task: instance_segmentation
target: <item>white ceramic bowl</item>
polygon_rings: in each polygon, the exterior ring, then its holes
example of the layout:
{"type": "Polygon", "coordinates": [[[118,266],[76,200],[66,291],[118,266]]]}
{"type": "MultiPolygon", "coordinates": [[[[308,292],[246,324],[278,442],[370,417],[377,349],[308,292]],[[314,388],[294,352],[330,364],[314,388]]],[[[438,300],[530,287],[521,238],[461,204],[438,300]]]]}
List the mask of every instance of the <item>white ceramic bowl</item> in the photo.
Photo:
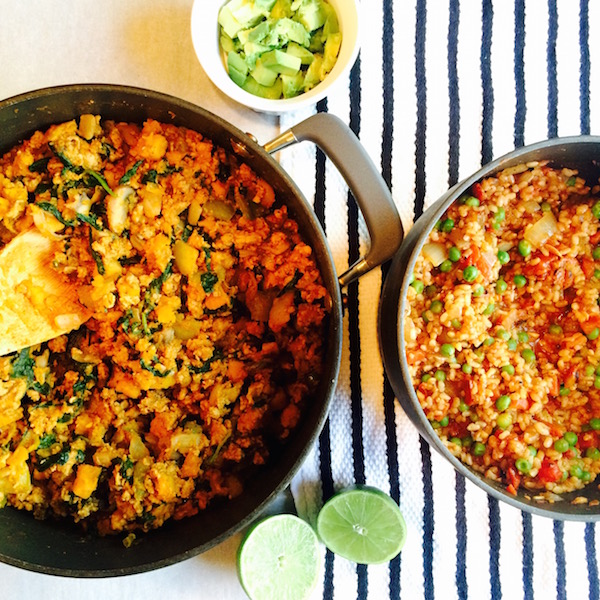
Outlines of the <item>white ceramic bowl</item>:
{"type": "Polygon", "coordinates": [[[221,91],[234,100],[257,111],[271,113],[282,113],[299,109],[314,104],[327,95],[336,84],[343,80],[355,62],[359,48],[359,10],[356,0],[327,0],[336,10],[342,35],[342,42],[339,55],[334,67],[324,80],[309,91],[293,98],[275,100],[258,97],[243,90],[230,79],[226,69],[223,53],[219,45],[219,29],[217,19],[220,8],[225,4],[227,0],[195,0],[191,16],[191,30],[193,46],[201,65],[210,79],[221,91]]]}

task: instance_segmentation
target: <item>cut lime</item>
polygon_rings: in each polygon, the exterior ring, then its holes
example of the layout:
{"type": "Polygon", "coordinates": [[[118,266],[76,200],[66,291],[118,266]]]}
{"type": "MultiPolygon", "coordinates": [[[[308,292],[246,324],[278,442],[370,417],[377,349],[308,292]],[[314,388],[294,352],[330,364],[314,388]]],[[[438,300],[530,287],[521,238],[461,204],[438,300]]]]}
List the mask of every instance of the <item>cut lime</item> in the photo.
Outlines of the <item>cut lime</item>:
{"type": "Polygon", "coordinates": [[[238,552],[238,572],[241,584],[251,600],[301,600],[309,597],[317,582],[320,570],[320,554],[318,537],[309,524],[297,517],[289,514],[282,514],[269,517],[261,521],[248,532],[242,543],[238,552]]]}
{"type": "Polygon", "coordinates": [[[406,537],[406,524],[399,507],[392,498],[380,490],[367,486],[357,486],[334,495],[322,508],[317,518],[317,531],[325,545],[334,553],[359,564],[374,564],[386,562],[398,555],[404,544],[406,537]]]}

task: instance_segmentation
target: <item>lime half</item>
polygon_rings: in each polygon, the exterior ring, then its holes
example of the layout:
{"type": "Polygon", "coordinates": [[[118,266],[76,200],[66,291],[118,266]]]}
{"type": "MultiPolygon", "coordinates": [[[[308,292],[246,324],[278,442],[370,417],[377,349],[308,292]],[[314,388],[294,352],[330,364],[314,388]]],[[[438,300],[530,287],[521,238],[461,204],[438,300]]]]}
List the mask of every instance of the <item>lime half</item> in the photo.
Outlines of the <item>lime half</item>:
{"type": "Polygon", "coordinates": [[[404,544],[406,537],[406,524],[399,507],[392,498],[380,490],[367,486],[357,486],[334,495],[323,507],[318,515],[317,524],[318,533],[324,543],[332,552],[354,562],[362,564],[374,564],[386,562],[398,555],[404,544]]]}
{"type": "Polygon", "coordinates": [[[250,530],[242,542],[238,554],[238,572],[241,584],[251,600],[301,600],[309,597],[317,582],[320,571],[320,553],[318,537],[310,525],[296,516],[289,514],[282,514],[269,517],[261,521],[250,530]]]}

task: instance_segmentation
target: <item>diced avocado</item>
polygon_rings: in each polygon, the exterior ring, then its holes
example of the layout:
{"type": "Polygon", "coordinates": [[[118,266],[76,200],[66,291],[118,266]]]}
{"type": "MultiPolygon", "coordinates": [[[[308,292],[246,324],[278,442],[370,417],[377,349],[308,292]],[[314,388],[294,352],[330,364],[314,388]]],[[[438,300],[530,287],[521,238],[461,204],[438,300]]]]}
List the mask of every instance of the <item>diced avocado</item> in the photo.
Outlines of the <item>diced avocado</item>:
{"type": "Polygon", "coordinates": [[[269,11],[256,3],[252,0],[231,0],[225,5],[224,9],[228,7],[234,18],[246,28],[253,26],[269,14],[269,11]]]}
{"type": "Polygon", "coordinates": [[[304,81],[304,73],[300,70],[296,75],[290,76],[285,75],[281,75],[283,98],[290,98],[295,96],[299,94],[303,91],[304,81]]]}
{"type": "Polygon", "coordinates": [[[269,35],[264,42],[269,45],[280,48],[287,44],[290,40],[306,47],[310,44],[310,34],[302,24],[289,18],[283,18],[274,22],[269,35]]]}
{"type": "Polygon", "coordinates": [[[300,58],[302,65],[307,65],[311,64],[314,58],[313,54],[307,49],[299,45],[294,42],[290,42],[287,46],[287,53],[300,58]]]}
{"type": "Polygon", "coordinates": [[[280,77],[276,80],[274,85],[269,87],[263,86],[256,82],[252,77],[248,77],[242,88],[246,91],[254,95],[269,99],[280,99],[282,92],[282,83],[280,77]]]}
{"type": "Polygon", "coordinates": [[[306,71],[304,82],[304,92],[308,91],[311,89],[321,81],[320,76],[320,72],[323,61],[323,56],[320,54],[315,54],[313,61],[306,71]]]}
{"type": "Polygon", "coordinates": [[[308,48],[311,52],[316,53],[314,52],[322,53],[324,49],[324,45],[325,39],[323,35],[323,29],[319,29],[311,35],[311,40],[308,48]]]}
{"type": "Polygon", "coordinates": [[[325,22],[323,26],[323,34],[325,37],[331,33],[337,33],[340,31],[339,27],[339,23],[335,9],[329,4],[329,3],[325,2],[321,5],[326,14],[326,18],[325,22]]]}
{"type": "Polygon", "coordinates": [[[265,45],[251,42],[247,42],[244,46],[245,61],[249,69],[251,70],[255,67],[257,59],[264,53],[269,51],[272,49],[270,47],[265,45]]]}
{"type": "Polygon", "coordinates": [[[276,1],[277,0],[255,0],[255,3],[262,8],[267,11],[270,11],[273,7],[276,1]]]}
{"type": "Polygon", "coordinates": [[[271,11],[270,17],[273,19],[278,19],[292,16],[291,4],[291,0],[276,0],[276,1],[271,11]]]}
{"type": "Polygon", "coordinates": [[[267,87],[272,86],[275,82],[278,76],[277,72],[265,66],[260,59],[258,59],[254,68],[249,74],[260,84],[267,87]]]}
{"type": "Polygon", "coordinates": [[[244,60],[235,52],[232,51],[227,54],[227,64],[229,76],[237,85],[242,86],[247,78],[248,68],[244,60]]]}
{"type": "Polygon", "coordinates": [[[248,30],[247,31],[247,40],[243,41],[243,43],[250,42],[259,43],[271,32],[271,28],[272,24],[269,20],[264,20],[254,27],[248,30]]]}
{"type": "Polygon", "coordinates": [[[237,20],[233,15],[226,4],[220,11],[218,17],[218,22],[222,29],[229,37],[233,39],[244,26],[244,25],[237,20]]]}
{"type": "Polygon", "coordinates": [[[323,62],[320,71],[320,79],[323,80],[327,74],[331,71],[337,60],[337,58],[341,45],[342,35],[340,32],[329,34],[326,40],[324,49],[323,62]]]}
{"type": "Polygon", "coordinates": [[[263,65],[270,68],[275,71],[287,75],[295,75],[301,66],[301,59],[297,57],[280,50],[275,49],[262,55],[261,58],[263,65]]]}
{"type": "Polygon", "coordinates": [[[295,18],[310,32],[311,32],[323,26],[326,19],[326,14],[323,9],[321,0],[305,0],[297,10],[295,18]]]}
{"type": "Polygon", "coordinates": [[[236,50],[236,43],[222,30],[220,38],[220,45],[222,49],[225,53],[228,53],[236,50]]]}

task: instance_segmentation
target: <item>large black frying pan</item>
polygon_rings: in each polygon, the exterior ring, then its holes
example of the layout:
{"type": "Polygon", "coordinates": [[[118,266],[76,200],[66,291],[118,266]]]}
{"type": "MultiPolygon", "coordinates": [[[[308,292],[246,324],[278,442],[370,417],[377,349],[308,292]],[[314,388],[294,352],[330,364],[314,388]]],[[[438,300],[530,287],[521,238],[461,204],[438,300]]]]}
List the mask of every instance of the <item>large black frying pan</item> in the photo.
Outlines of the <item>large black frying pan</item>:
{"type": "Polygon", "coordinates": [[[299,224],[305,239],[312,246],[333,305],[327,336],[326,363],[322,380],[304,419],[294,432],[289,442],[261,473],[252,479],[238,498],[212,507],[191,518],[168,523],[160,529],[138,537],[134,546],[125,549],[119,537],[98,537],[82,534],[81,529],[61,521],[37,521],[28,513],[6,508],[0,510],[0,560],[19,567],[51,574],[81,577],[98,577],[130,574],[157,568],[191,557],[217,544],[249,523],[289,482],[321,430],[336,383],[340,361],[342,330],[342,306],[340,288],[390,258],[399,247],[402,237],[402,227],[388,189],[356,137],[339,119],[327,114],[318,114],[299,124],[263,148],[250,137],[220,118],[190,103],[162,94],[135,88],[107,85],[76,85],[43,89],[0,102],[0,155],[37,130],[89,113],[98,114],[107,119],[141,123],[148,118],[194,129],[225,149],[234,152],[274,187],[278,200],[286,205],[299,224]],[[312,140],[327,153],[345,178],[363,213],[371,239],[370,251],[338,279],[327,242],[313,211],[296,186],[269,153],[301,140],[312,140]]]}

